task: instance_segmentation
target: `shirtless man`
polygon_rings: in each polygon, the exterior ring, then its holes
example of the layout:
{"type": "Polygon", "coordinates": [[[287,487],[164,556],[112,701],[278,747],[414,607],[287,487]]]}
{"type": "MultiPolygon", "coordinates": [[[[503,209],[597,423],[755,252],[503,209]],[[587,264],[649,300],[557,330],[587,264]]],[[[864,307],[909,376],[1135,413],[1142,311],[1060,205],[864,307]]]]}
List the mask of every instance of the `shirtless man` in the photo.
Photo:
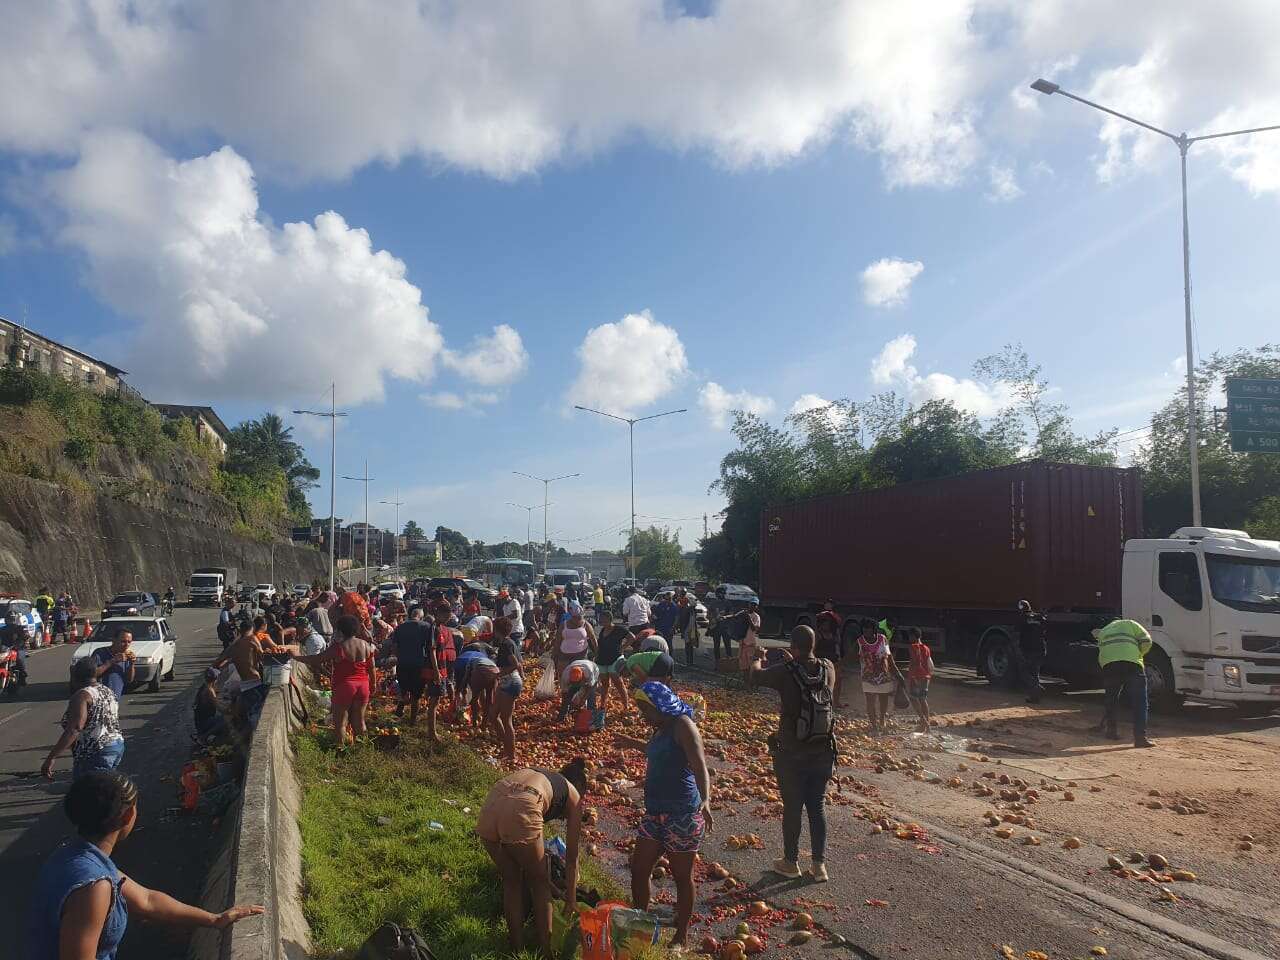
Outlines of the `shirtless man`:
{"type": "Polygon", "coordinates": [[[255,725],[269,689],[262,679],[261,662],[264,649],[252,622],[244,621],[238,626],[236,639],[211,666],[220,670],[229,662],[234,665],[241,681],[235,704],[249,727],[255,725]]]}

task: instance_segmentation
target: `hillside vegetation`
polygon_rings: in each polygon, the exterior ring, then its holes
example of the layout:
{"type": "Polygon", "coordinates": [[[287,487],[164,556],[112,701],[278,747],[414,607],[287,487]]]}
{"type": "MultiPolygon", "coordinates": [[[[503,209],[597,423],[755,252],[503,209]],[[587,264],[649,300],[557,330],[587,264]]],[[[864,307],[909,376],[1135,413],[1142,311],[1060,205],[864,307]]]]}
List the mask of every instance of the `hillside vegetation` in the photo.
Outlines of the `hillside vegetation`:
{"type": "Polygon", "coordinates": [[[0,472],[54,482],[83,497],[95,491],[130,500],[167,486],[190,487],[222,517],[210,516],[242,535],[265,539],[280,535],[290,523],[310,520],[303,491],[315,472],[274,415],[243,424],[232,431],[231,448],[226,459],[212,443],[201,439],[188,420],[165,420],[141,398],[123,392],[101,395],[82,386],[32,369],[0,368],[0,472]],[[284,457],[271,455],[272,443],[292,446],[284,457]],[[290,469],[279,460],[290,459],[290,469]]]}

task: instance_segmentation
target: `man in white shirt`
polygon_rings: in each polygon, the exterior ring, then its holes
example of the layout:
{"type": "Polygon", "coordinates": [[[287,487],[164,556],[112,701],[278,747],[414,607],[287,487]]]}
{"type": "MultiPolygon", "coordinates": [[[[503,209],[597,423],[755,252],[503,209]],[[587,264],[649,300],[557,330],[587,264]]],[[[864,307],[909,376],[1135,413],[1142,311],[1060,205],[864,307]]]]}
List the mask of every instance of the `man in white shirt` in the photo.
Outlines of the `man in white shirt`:
{"type": "Polygon", "coordinates": [[[514,593],[508,596],[506,591],[502,591],[499,596],[501,603],[501,614],[512,622],[511,639],[518,644],[523,640],[524,631],[523,622],[523,608],[517,594],[514,593]]]}
{"type": "Polygon", "coordinates": [[[650,603],[635,587],[631,587],[622,608],[628,629],[634,634],[650,624],[650,603]]]}

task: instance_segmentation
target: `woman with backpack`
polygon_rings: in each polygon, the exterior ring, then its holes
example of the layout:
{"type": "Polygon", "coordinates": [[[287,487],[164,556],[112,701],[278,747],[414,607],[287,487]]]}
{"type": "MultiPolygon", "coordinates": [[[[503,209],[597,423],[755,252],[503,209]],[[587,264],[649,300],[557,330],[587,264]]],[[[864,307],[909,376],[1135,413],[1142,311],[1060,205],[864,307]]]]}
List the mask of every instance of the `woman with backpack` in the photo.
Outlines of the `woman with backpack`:
{"type": "Polygon", "coordinates": [[[756,662],[746,676],[748,689],[761,685],[778,691],[781,699],[779,729],[767,738],[783,803],[783,857],[773,863],[772,872],[792,880],[801,876],[798,860],[802,814],[808,811],[812,861],[808,876],[815,882],[825,882],[830,878],[825,865],[826,824],[825,819],[825,793],[836,763],[833,699],[835,668],[830,660],[815,657],[815,635],[809,626],[797,626],[791,633],[791,650],[783,652],[783,663],[766,668],[762,660],[756,662]]]}

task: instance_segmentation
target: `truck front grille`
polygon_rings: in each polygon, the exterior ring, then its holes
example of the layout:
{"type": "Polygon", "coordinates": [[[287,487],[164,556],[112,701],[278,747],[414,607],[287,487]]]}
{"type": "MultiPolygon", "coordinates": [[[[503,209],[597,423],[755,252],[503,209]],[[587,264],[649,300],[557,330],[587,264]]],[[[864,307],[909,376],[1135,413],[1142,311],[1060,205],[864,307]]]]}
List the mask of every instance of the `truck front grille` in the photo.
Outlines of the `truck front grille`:
{"type": "Polygon", "coordinates": [[[1245,678],[1247,683],[1253,685],[1258,685],[1273,686],[1280,685],[1280,673],[1247,673],[1245,678]]]}
{"type": "Polygon", "coordinates": [[[1280,654],[1280,637],[1260,635],[1247,635],[1242,635],[1242,646],[1245,651],[1264,653],[1275,653],[1280,654]]]}

